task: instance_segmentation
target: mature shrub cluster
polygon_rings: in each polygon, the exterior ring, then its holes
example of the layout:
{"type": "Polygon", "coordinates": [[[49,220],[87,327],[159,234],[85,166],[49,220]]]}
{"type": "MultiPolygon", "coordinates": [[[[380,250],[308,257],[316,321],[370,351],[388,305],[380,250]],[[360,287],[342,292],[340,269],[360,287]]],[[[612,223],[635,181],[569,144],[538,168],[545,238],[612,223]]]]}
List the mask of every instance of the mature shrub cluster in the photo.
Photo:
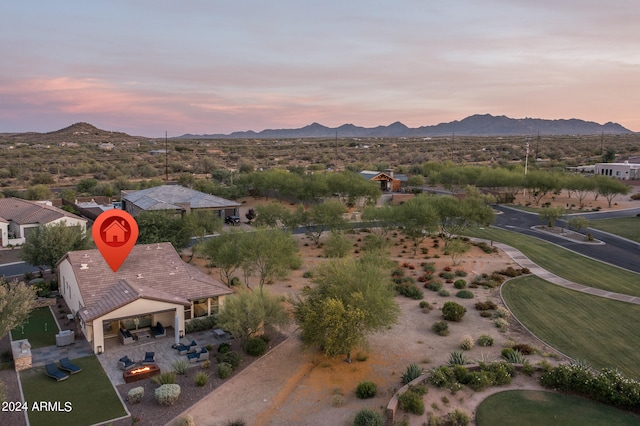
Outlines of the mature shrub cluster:
{"type": "Polygon", "coordinates": [[[401,376],[401,380],[403,384],[407,384],[419,377],[423,374],[423,371],[417,364],[413,363],[407,367],[405,371],[401,376]]]}
{"type": "Polygon", "coordinates": [[[406,392],[399,396],[398,401],[401,409],[408,412],[413,414],[420,415],[424,414],[425,409],[423,400],[422,396],[426,394],[427,388],[424,386],[419,386],[415,387],[410,387],[406,392]]]}
{"type": "Polygon", "coordinates": [[[179,360],[175,360],[172,364],[172,367],[176,374],[185,375],[189,367],[189,364],[187,360],[183,359],[177,359],[179,360]]]}
{"type": "Polygon", "coordinates": [[[384,426],[385,423],[383,417],[380,412],[374,411],[369,409],[363,408],[357,412],[354,421],[353,426],[384,426]]]}
{"type": "Polygon", "coordinates": [[[468,335],[464,335],[463,339],[460,346],[462,350],[471,350],[474,346],[474,341],[472,337],[468,335]]]}
{"type": "Polygon", "coordinates": [[[456,297],[464,299],[469,299],[474,298],[474,293],[468,290],[461,290],[456,293],[456,297]]]}
{"type": "Polygon", "coordinates": [[[470,371],[461,365],[446,366],[442,366],[432,370],[428,379],[430,383],[437,387],[449,389],[453,391],[458,390],[465,384],[475,391],[479,391],[485,389],[490,386],[497,386],[510,383],[512,378],[515,374],[515,369],[513,365],[503,362],[488,363],[490,364],[481,363],[479,371],[470,371]]]}
{"type": "Polygon", "coordinates": [[[218,363],[226,363],[230,365],[234,369],[238,367],[242,360],[240,353],[233,351],[229,351],[224,353],[216,355],[216,359],[218,363]]]}
{"type": "Polygon", "coordinates": [[[142,387],[137,387],[133,388],[128,391],[127,398],[128,402],[133,404],[141,402],[144,396],[144,388],[142,387]]]}
{"type": "Polygon", "coordinates": [[[503,318],[499,317],[494,320],[494,325],[502,332],[508,331],[507,330],[509,326],[509,325],[508,321],[503,318]]]}
{"type": "Polygon", "coordinates": [[[415,300],[419,300],[424,298],[423,291],[416,286],[412,278],[410,281],[405,279],[411,277],[404,277],[400,283],[397,283],[395,288],[398,293],[404,296],[415,300]]]}
{"type": "Polygon", "coordinates": [[[488,300],[487,301],[481,302],[477,302],[475,305],[475,309],[481,311],[495,310],[498,306],[492,301],[488,300]]]}
{"type": "Polygon", "coordinates": [[[455,278],[455,273],[453,272],[448,271],[444,271],[439,274],[439,276],[442,278],[447,280],[451,280],[455,278]]]}
{"type": "Polygon", "coordinates": [[[523,355],[528,355],[532,354],[536,352],[536,349],[531,346],[527,344],[521,344],[523,343],[519,344],[512,345],[512,349],[520,351],[523,355]]]}
{"type": "Polygon", "coordinates": [[[432,329],[435,333],[441,336],[447,336],[449,333],[448,327],[448,323],[445,321],[438,321],[433,324],[432,329]]]}
{"type": "Polygon", "coordinates": [[[217,351],[219,352],[217,353],[223,354],[232,350],[231,346],[229,343],[225,342],[219,345],[217,351]]]}
{"type": "Polygon", "coordinates": [[[210,375],[203,371],[199,371],[194,377],[194,382],[197,386],[201,387],[205,385],[208,381],[210,377],[210,375]]]}
{"type": "Polygon", "coordinates": [[[435,263],[431,262],[426,263],[422,264],[423,270],[430,275],[435,273],[436,269],[435,263]]]}
{"type": "Polygon", "coordinates": [[[356,396],[361,399],[372,398],[376,396],[377,391],[377,387],[375,383],[369,381],[365,381],[359,383],[356,388],[356,396]]]}
{"type": "Polygon", "coordinates": [[[523,275],[529,274],[531,272],[527,268],[523,268],[517,269],[510,266],[505,269],[496,272],[499,274],[512,278],[517,277],[523,275]]]}
{"type": "Polygon", "coordinates": [[[443,288],[438,291],[438,295],[442,297],[446,297],[450,296],[450,292],[447,289],[443,288]]]}
{"type": "Polygon", "coordinates": [[[246,342],[245,346],[245,350],[248,355],[256,357],[263,355],[266,351],[267,347],[267,343],[263,339],[259,338],[251,338],[246,342]]]}
{"type": "Polygon", "coordinates": [[[442,289],[443,284],[442,283],[440,280],[434,280],[424,286],[431,291],[435,291],[436,292],[442,289]]]}
{"type": "Polygon", "coordinates": [[[233,368],[230,364],[223,362],[218,364],[217,368],[217,372],[218,376],[222,379],[225,379],[229,377],[233,372],[233,368]]]}
{"type": "Polygon", "coordinates": [[[195,422],[192,416],[190,415],[186,415],[180,419],[178,425],[179,426],[195,426],[195,422]]]}
{"type": "Polygon", "coordinates": [[[446,302],[443,306],[442,311],[444,319],[448,321],[452,321],[457,322],[461,321],[466,312],[466,308],[461,305],[454,302],[446,302]]]}
{"type": "Polygon", "coordinates": [[[456,409],[456,410],[441,417],[433,416],[430,418],[429,425],[432,426],[466,426],[470,424],[470,415],[462,410],[456,409]]]}
{"type": "Polygon", "coordinates": [[[190,334],[196,332],[212,329],[217,326],[216,318],[213,316],[208,316],[210,317],[196,318],[191,320],[185,324],[185,333],[190,334]]]}
{"type": "Polygon", "coordinates": [[[498,251],[496,247],[491,246],[485,242],[476,242],[472,245],[479,247],[484,253],[488,254],[497,253],[497,251],[498,251]]]}
{"type": "Polygon", "coordinates": [[[454,287],[458,289],[463,289],[465,288],[467,283],[466,282],[464,279],[459,279],[454,282],[454,287]]]}
{"type": "Polygon", "coordinates": [[[163,384],[155,390],[155,398],[157,402],[161,405],[172,405],[176,403],[180,395],[181,389],[178,384],[163,384]]]}
{"type": "Polygon", "coordinates": [[[545,387],[565,392],[576,393],[597,401],[625,409],[636,410],[640,407],[640,381],[626,378],[618,371],[606,368],[598,373],[582,362],[569,365],[563,364],[553,368],[541,375],[540,383],[545,387]]]}

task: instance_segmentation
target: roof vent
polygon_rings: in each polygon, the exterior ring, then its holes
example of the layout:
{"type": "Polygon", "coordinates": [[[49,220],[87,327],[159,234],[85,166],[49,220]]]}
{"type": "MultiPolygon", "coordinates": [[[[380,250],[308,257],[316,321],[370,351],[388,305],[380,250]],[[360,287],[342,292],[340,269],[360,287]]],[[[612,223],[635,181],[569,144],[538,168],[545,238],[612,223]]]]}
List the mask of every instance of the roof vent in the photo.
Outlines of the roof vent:
{"type": "Polygon", "coordinates": [[[86,252],[83,256],[83,258],[86,258],[84,259],[89,258],[89,256],[86,252]]]}
{"type": "Polygon", "coordinates": [[[128,294],[129,292],[129,291],[125,289],[123,292],[123,293],[128,294]]]}
{"type": "Polygon", "coordinates": [[[88,270],[89,268],[88,269],[88,264],[81,264],[80,266],[80,270],[88,270]]]}
{"type": "Polygon", "coordinates": [[[147,246],[146,249],[148,252],[150,250],[150,246],[147,246]]]}
{"type": "Polygon", "coordinates": [[[137,278],[139,279],[143,278],[143,274],[137,274],[137,278]]]}
{"type": "Polygon", "coordinates": [[[157,250],[161,249],[160,243],[159,245],[158,243],[156,249],[159,249],[157,250]]]}

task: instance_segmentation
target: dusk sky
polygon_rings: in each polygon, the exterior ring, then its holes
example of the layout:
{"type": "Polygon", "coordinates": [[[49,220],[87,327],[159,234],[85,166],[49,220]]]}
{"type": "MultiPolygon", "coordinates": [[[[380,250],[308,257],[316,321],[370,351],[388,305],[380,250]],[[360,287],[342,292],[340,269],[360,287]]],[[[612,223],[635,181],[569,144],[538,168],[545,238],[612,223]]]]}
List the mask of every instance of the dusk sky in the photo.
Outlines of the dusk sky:
{"type": "Polygon", "coordinates": [[[347,123],[368,127],[400,121],[411,127],[458,120],[474,114],[506,115],[513,118],[576,118],[603,123],[613,120],[634,131],[640,131],[640,5],[637,0],[460,0],[438,1],[414,0],[350,0],[314,2],[298,0],[251,1],[235,0],[155,0],[63,1],[4,1],[0,13],[0,132],[54,131],[83,120],[103,129],[151,137],[189,133],[207,134],[272,128],[297,128],[316,122],[332,127],[347,123]]]}

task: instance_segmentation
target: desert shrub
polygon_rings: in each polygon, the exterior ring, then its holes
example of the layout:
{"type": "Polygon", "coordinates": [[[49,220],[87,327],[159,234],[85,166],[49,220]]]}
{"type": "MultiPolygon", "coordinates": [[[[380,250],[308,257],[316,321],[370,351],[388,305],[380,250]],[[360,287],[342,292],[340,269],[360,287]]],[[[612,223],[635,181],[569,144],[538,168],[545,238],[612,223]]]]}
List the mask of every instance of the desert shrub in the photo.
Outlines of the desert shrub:
{"type": "Polygon", "coordinates": [[[535,349],[529,345],[527,344],[516,344],[511,347],[515,350],[519,350],[523,355],[529,355],[535,353],[535,349]]]}
{"type": "Polygon", "coordinates": [[[210,377],[208,373],[201,371],[194,376],[194,381],[197,386],[201,387],[205,385],[210,377]]]}
{"type": "Polygon", "coordinates": [[[357,412],[354,421],[353,426],[384,426],[385,422],[383,417],[381,413],[379,412],[364,408],[357,412]]]}
{"type": "Polygon", "coordinates": [[[174,371],[165,371],[167,372],[162,372],[158,375],[154,376],[151,380],[158,385],[173,384],[175,383],[176,376],[176,372],[174,371]]]}
{"type": "Polygon", "coordinates": [[[196,318],[191,320],[185,324],[185,333],[190,334],[196,332],[212,329],[217,326],[216,318],[213,316],[208,316],[210,317],[196,318]]]}
{"type": "Polygon", "coordinates": [[[355,357],[358,362],[363,362],[368,360],[369,356],[367,353],[358,351],[360,352],[357,352],[356,357],[355,357]]]}
{"type": "Polygon", "coordinates": [[[454,287],[458,289],[463,289],[465,288],[467,283],[466,282],[464,279],[459,279],[454,282],[454,287]]]}
{"type": "Polygon", "coordinates": [[[179,426],[195,426],[195,422],[192,416],[187,414],[179,420],[178,425],[179,426]]]}
{"type": "Polygon", "coordinates": [[[256,337],[262,340],[267,344],[270,342],[270,337],[266,334],[260,334],[262,335],[256,336],[256,337]]]}
{"type": "Polygon", "coordinates": [[[503,307],[498,307],[495,311],[493,316],[496,318],[508,318],[511,316],[510,311],[503,307]]]}
{"type": "Polygon", "coordinates": [[[511,363],[514,364],[520,364],[524,363],[525,359],[525,357],[519,350],[515,350],[511,348],[505,348],[502,352],[502,356],[506,361],[511,363]]]}
{"type": "Polygon", "coordinates": [[[458,365],[452,364],[454,365],[450,365],[451,369],[452,369],[455,380],[456,381],[461,384],[468,385],[473,378],[472,372],[462,365],[458,365]]]}
{"type": "Polygon", "coordinates": [[[331,401],[331,405],[334,407],[341,407],[345,405],[346,401],[344,397],[341,393],[337,393],[332,395],[331,401]]]}
{"type": "Polygon", "coordinates": [[[127,394],[127,398],[128,402],[133,404],[141,402],[144,396],[144,388],[142,387],[137,387],[130,389],[127,394]]]}
{"type": "Polygon", "coordinates": [[[175,360],[172,364],[172,367],[176,374],[185,375],[189,367],[189,364],[187,360],[183,359],[177,359],[179,360],[175,360]]]}
{"type": "Polygon", "coordinates": [[[419,377],[423,374],[423,371],[417,364],[413,363],[406,368],[405,372],[402,373],[401,378],[403,384],[407,384],[419,377]]]}
{"type": "Polygon", "coordinates": [[[431,274],[435,273],[436,269],[435,263],[431,262],[427,262],[429,263],[424,263],[422,266],[424,271],[429,273],[431,274]]]}
{"type": "Polygon", "coordinates": [[[433,280],[435,281],[430,282],[427,287],[429,290],[436,291],[436,292],[440,290],[441,290],[443,285],[441,281],[437,280],[433,280]]]}
{"type": "Polygon", "coordinates": [[[478,338],[477,343],[478,345],[484,347],[488,347],[493,345],[494,341],[493,337],[492,337],[488,335],[482,335],[478,338]]]}
{"type": "Polygon", "coordinates": [[[474,293],[468,290],[461,290],[456,293],[456,297],[464,299],[469,299],[474,298],[474,293]]]}
{"type": "Polygon", "coordinates": [[[464,316],[466,312],[466,308],[459,304],[454,302],[449,302],[444,303],[442,310],[443,316],[445,320],[457,322],[461,321],[464,316]]]}
{"type": "Polygon", "coordinates": [[[426,308],[427,307],[431,305],[426,301],[422,301],[419,303],[419,307],[422,309],[426,308]]]}
{"type": "Polygon", "coordinates": [[[473,348],[474,346],[474,341],[472,337],[468,335],[464,335],[463,339],[460,346],[462,350],[469,350],[473,348]]]}
{"type": "Polygon", "coordinates": [[[309,278],[307,279],[313,278],[313,271],[309,270],[308,270],[304,272],[302,276],[304,278],[309,278]]]}
{"type": "Polygon", "coordinates": [[[403,282],[404,283],[396,284],[396,291],[403,296],[408,297],[415,300],[419,300],[424,298],[423,291],[418,288],[415,284],[411,283],[407,283],[403,282]]]}
{"type": "Polygon", "coordinates": [[[497,309],[497,305],[492,301],[489,300],[482,302],[477,302],[475,305],[475,309],[481,311],[493,310],[497,309]]]}
{"type": "Polygon", "coordinates": [[[443,288],[438,291],[438,295],[442,297],[446,297],[450,296],[450,292],[446,289],[443,288]]]}
{"type": "Polygon", "coordinates": [[[477,371],[475,372],[471,372],[469,381],[467,384],[471,389],[477,392],[485,389],[489,387],[493,384],[492,376],[490,372],[484,371],[477,371]]]}
{"type": "Polygon", "coordinates": [[[377,391],[377,387],[375,383],[369,381],[365,381],[359,383],[356,388],[356,396],[361,399],[372,398],[376,396],[377,391]]]}
{"type": "Polygon", "coordinates": [[[469,362],[464,354],[464,353],[455,351],[457,352],[454,352],[450,353],[448,364],[449,366],[460,365],[465,365],[469,362]]]}
{"type": "Polygon", "coordinates": [[[478,242],[472,244],[480,248],[485,254],[497,253],[497,248],[492,246],[491,246],[485,242],[478,242]]]}
{"type": "Polygon", "coordinates": [[[467,426],[471,423],[470,415],[462,410],[457,409],[452,412],[447,414],[439,419],[438,418],[437,426],[467,426]]]}
{"type": "Polygon", "coordinates": [[[494,320],[494,324],[501,332],[505,332],[508,328],[509,324],[508,325],[508,321],[503,318],[497,318],[494,320]]]}
{"type": "Polygon", "coordinates": [[[230,351],[222,354],[217,355],[216,359],[218,363],[226,363],[230,365],[234,369],[238,367],[242,360],[241,356],[238,352],[234,351],[230,351]]]}
{"type": "Polygon", "coordinates": [[[492,384],[498,386],[509,384],[511,383],[512,378],[515,374],[515,367],[511,364],[503,362],[493,362],[486,365],[482,365],[481,369],[490,373],[490,377],[492,378],[492,384]]]}
{"type": "Polygon", "coordinates": [[[202,369],[206,369],[205,370],[210,368],[211,362],[208,358],[207,360],[206,359],[202,364],[202,369]]]}
{"type": "Polygon", "coordinates": [[[233,367],[229,364],[225,362],[223,362],[218,364],[217,368],[217,372],[218,376],[222,379],[225,379],[229,377],[233,372],[233,367]]]}
{"type": "Polygon", "coordinates": [[[424,414],[425,409],[424,404],[422,397],[419,393],[414,391],[410,389],[401,395],[400,395],[398,400],[400,406],[403,410],[413,414],[420,415],[424,414]]]}
{"type": "Polygon", "coordinates": [[[164,384],[155,389],[155,398],[157,402],[161,405],[172,405],[176,403],[180,395],[181,389],[178,384],[164,384]]]}
{"type": "Polygon", "coordinates": [[[428,377],[428,381],[433,385],[440,388],[451,388],[457,381],[453,369],[447,366],[440,366],[440,367],[433,369],[430,373],[428,377]]]}
{"type": "Polygon", "coordinates": [[[633,200],[640,200],[640,192],[638,193],[636,193],[630,196],[630,199],[633,200]]]}
{"type": "Polygon", "coordinates": [[[223,354],[232,350],[231,346],[229,343],[225,342],[219,345],[217,351],[219,352],[217,353],[223,354]]]}
{"type": "Polygon", "coordinates": [[[432,329],[435,333],[441,336],[447,336],[449,333],[448,327],[448,323],[445,321],[438,321],[433,324],[432,329]]]}
{"type": "Polygon", "coordinates": [[[439,276],[444,279],[454,279],[455,277],[455,273],[448,271],[444,271],[440,273],[439,276]]]}
{"type": "Polygon", "coordinates": [[[395,268],[391,273],[392,278],[400,278],[404,276],[404,269],[400,268],[395,268]]]}
{"type": "Polygon", "coordinates": [[[534,366],[527,360],[525,360],[525,361],[523,364],[521,369],[522,373],[530,377],[534,375],[535,370],[534,366]]]}
{"type": "Polygon", "coordinates": [[[246,421],[242,419],[233,419],[235,420],[230,420],[225,423],[225,426],[246,426],[246,421]]]}
{"type": "Polygon", "coordinates": [[[245,350],[248,355],[256,357],[262,355],[266,352],[267,344],[265,341],[259,338],[250,338],[245,345],[245,350]]]}
{"type": "Polygon", "coordinates": [[[458,277],[465,277],[467,276],[467,272],[459,269],[455,271],[455,276],[458,277]]]}

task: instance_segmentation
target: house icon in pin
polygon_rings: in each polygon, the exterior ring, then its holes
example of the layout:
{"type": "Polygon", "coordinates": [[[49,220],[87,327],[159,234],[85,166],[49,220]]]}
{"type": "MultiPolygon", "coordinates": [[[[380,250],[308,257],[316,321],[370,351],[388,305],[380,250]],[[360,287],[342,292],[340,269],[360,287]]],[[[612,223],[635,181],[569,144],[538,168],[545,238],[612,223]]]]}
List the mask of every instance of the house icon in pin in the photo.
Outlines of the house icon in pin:
{"type": "Polygon", "coordinates": [[[121,223],[114,219],[103,231],[105,235],[105,243],[109,244],[121,244],[125,243],[127,239],[126,236],[127,230],[124,225],[124,220],[121,225],[121,223]]]}

